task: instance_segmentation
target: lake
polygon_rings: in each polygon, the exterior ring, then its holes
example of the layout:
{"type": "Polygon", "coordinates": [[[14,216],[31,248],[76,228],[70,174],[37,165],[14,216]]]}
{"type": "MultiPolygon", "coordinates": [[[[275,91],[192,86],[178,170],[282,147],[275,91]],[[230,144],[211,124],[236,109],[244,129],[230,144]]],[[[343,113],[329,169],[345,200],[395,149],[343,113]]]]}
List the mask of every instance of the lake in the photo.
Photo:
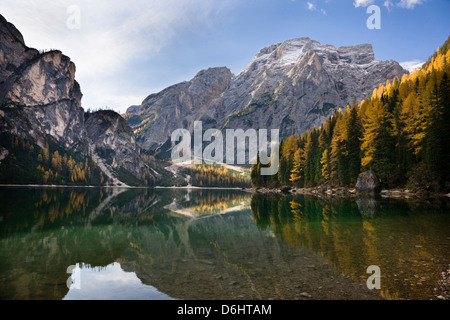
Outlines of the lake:
{"type": "Polygon", "coordinates": [[[236,190],[79,188],[54,188],[0,187],[0,299],[17,300],[39,299],[52,300],[102,299],[193,300],[368,300],[388,299],[429,300],[442,295],[443,281],[450,268],[450,200],[446,198],[423,200],[375,198],[346,199],[252,194],[236,190]],[[379,273],[368,272],[369,266],[376,266],[379,273]],[[370,290],[367,284],[378,284],[370,290]]]}

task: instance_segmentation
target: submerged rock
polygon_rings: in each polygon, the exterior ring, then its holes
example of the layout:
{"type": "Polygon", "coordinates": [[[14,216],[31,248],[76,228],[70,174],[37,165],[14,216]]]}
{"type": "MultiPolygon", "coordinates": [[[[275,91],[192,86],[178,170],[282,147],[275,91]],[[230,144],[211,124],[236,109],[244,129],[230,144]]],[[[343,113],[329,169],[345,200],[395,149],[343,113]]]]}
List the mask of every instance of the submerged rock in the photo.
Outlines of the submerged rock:
{"type": "Polygon", "coordinates": [[[373,217],[377,214],[380,207],[380,203],[378,200],[373,197],[362,197],[364,198],[360,198],[356,199],[356,203],[361,214],[361,215],[369,217],[373,217]]]}

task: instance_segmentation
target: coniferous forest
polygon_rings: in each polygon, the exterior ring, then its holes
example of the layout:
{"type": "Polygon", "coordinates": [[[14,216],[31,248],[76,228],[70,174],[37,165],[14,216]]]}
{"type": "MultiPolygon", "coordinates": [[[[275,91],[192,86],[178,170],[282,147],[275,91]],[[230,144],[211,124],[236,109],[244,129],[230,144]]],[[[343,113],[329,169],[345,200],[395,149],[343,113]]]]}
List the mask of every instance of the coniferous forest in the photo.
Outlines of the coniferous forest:
{"type": "Polygon", "coordinates": [[[447,191],[450,187],[450,62],[450,39],[423,65],[422,69],[380,85],[373,93],[360,103],[355,101],[344,110],[340,109],[319,128],[315,128],[300,135],[294,135],[281,142],[279,169],[276,176],[262,176],[258,174],[261,166],[259,162],[252,167],[252,186],[257,187],[272,187],[289,186],[301,188],[322,185],[337,187],[350,187],[354,186],[360,173],[369,170],[373,170],[385,188],[401,188],[422,189],[433,191],[447,191]]]}

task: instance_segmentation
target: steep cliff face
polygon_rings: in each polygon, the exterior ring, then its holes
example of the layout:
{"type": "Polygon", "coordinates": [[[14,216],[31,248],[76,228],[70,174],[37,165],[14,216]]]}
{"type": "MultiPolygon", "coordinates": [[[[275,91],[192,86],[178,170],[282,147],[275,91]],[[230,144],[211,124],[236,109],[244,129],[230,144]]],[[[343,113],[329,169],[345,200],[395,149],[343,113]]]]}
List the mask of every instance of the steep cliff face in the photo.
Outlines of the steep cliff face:
{"type": "MultiPolygon", "coordinates": [[[[45,172],[46,178],[41,178],[44,182],[48,181],[56,171],[60,176],[53,181],[60,182],[65,168],[69,164],[58,158],[63,153],[68,157],[73,156],[81,163],[86,159],[94,159],[105,175],[94,182],[122,184],[115,172],[111,173],[108,167],[135,177],[141,177],[143,165],[136,147],[132,130],[119,114],[112,112],[101,112],[86,115],[81,105],[82,94],[79,85],[75,79],[75,64],[58,50],[42,53],[27,47],[20,32],[0,15],[0,166],[3,161],[15,165],[13,160],[7,161],[8,156],[16,157],[19,152],[22,158],[22,165],[26,164],[38,165],[43,173],[35,173],[30,169],[24,170],[23,175],[33,175],[35,180],[45,172]],[[28,156],[19,150],[12,154],[11,148],[17,146],[17,137],[31,145],[36,145],[44,150],[39,157],[39,163],[34,159],[23,159],[28,156]],[[55,159],[41,160],[44,154],[59,151],[55,159]]],[[[76,175],[65,178],[64,181],[78,180],[89,184],[87,165],[80,166],[76,175]]],[[[69,174],[73,175],[72,167],[69,174]]],[[[30,153],[29,157],[37,155],[30,153]]],[[[9,170],[0,168],[4,172],[9,170]]]]}
{"type": "Polygon", "coordinates": [[[125,170],[136,176],[142,175],[144,166],[140,156],[133,132],[124,118],[114,111],[100,111],[93,113],[86,113],[85,117],[86,119],[85,126],[90,143],[91,153],[106,162],[104,163],[114,170],[125,170]]]}
{"type": "Polygon", "coordinates": [[[15,27],[15,26],[5,20],[0,14],[0,80],[1,85],[4,80],[8,78],[15,70],[25,62],[36,57],[39,53],[37,50],[26,47],[24,43],[24,40],[21,34],[15,27]]]}
{"type": "Polygon", "coordinates": [[[81,100],[82,96],[79,85],[75,80],[75,65],[58,50],[40,54],[37,50],[26,47],[22,37],[15,27],[7,22],[1,16],[0,21],[1,36],[0,57],[1,66],[0,71],[0,130],[35,141],[39,146],[44,147],[46,139],[50,139],[66,148],[86,154],[88,148],[85,144],[84,111],[81,107],[81,100]]]}
{"type": "Polygon", "coordinates": [[[245,69],[235,76],[228,71],[217,72],[203,71],[190,82],[176,85],[144,100],[141,106],[130,107],[127,112],[129,122],[137,132],[138,141],[146,148],[154,148],[167,140],[173,130],[180,128],[191,128],[193,121],[199,120],[203,121],[203,128],[262,129],[280,129],[281,137],[286,137],[296,132],[301,133],[315,126],[321,125],[325,119],[340,107],[344,107],[354,99],[361,100],[371,93],[375,87],[389,79],[401,76],[407,72],[396,61],[376,61],[371,44],[337,48],[329,45],[323,45],[308,38],[300,38],[263,48],[245,69]],[[186,97],[187,87],[201,75],[208,74],[208,83],[213,83],[218,90],[201,90],[197,87],[190,87],[188,97],[196,97],[189,106],[183,103],[181,97],[186,97]],[[184,127],[180,126],[180,122],[167,119],[167,114],[174,118],[187,115],[184,127]]]}
{"type": "Polygon", "coordinates": [[[208,116],[209,110],[212,106],[216,106],[221,100],[221,96],[229,89],[233,75],[228,68],[209,68],[211,69],[201,71],[190,81],[177,84],[168,88],[157,94],[153,94],[146,98],[140,106],[134,106],[129,108],[127,118],[130,124],[136,130],[138,142],[146,149],[155,149],[170,136],[173,130],[182,128],[192,130],[194,121],[203,119],[210,124],[217,124],[217,120],[208,116]]]}

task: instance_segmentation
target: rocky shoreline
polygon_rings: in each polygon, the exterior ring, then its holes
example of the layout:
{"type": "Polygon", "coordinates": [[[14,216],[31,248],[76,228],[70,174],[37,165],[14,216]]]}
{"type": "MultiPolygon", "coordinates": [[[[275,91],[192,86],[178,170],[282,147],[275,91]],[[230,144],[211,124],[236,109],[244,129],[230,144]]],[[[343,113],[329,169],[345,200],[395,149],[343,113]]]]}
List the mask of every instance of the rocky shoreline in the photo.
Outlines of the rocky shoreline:
{"type": "Polygon", "coordinates": [[[404,189],[381,189],[380,191],[374,192],[360,191],[355,188],[337,187],[321,186],[309,188],[297,188],[286,186],[278,188],[251,188],[243,189],[244,191],[252,193],[289,195],[309,195],[321,197],[350,197],[373,196],[380,196],[384,198],[419,198],[442,197],[446,197],[450,198],[450,193],[441,193],[433,192],[417,189],[418,190],[404,189]]]}
{"type": "Polygon", "coordinates": [[[434,287],[435,295],[432,299],[433,300],[450,300],[450,264],[448,268],[446,271],[445,271],[441,273],[442,277],[442,279],[438,281],[438,285],[435,289],[434,287]]]}

